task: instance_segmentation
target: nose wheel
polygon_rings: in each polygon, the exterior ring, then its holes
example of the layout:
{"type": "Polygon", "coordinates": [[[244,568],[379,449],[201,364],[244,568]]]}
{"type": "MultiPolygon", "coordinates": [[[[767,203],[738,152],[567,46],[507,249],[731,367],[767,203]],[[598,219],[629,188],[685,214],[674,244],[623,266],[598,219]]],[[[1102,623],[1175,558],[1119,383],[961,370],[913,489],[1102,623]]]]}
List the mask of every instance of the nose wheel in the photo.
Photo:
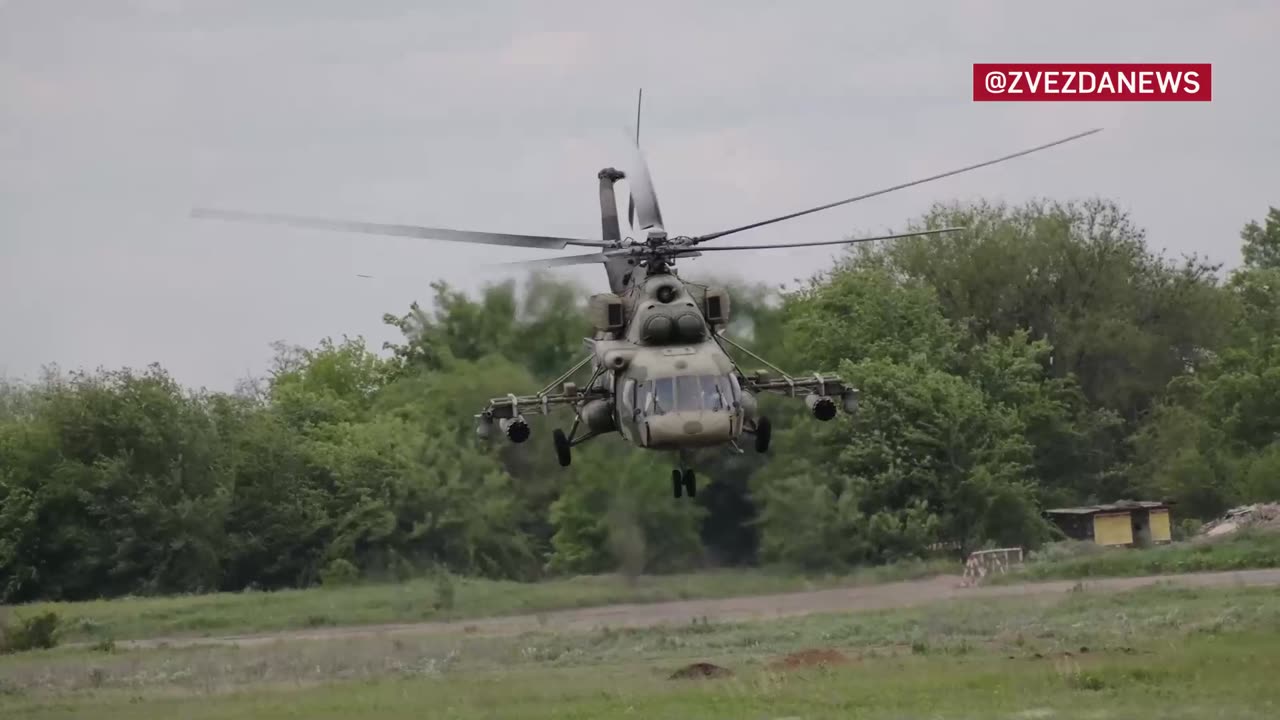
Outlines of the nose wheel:
{"type": "Polygon", "coordinates": [[[692,469],[684,468],[686,469],[677,468],[672,471],[672,486],[674,498],[681,498],[683,494],[691,498],[696,497],[696,477],[692,469]]]}

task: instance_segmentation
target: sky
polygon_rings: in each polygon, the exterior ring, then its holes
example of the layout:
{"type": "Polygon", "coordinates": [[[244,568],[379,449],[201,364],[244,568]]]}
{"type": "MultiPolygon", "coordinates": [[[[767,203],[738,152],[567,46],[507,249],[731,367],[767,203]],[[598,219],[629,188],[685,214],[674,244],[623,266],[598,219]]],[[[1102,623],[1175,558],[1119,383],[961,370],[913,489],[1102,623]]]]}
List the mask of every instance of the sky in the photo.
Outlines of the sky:
{"type": "MultiPolygon", "coordinates": [[[[68,369],[141,367],[157,361],[187,386],[230,391],[239,379],[267,371],[274,341],[313,346],[323,338],[362,335],[376,348],[396,335],[381,317],[429,300],[436,279],[470,291],[521,274],[490,267],[494,262],[571,253],[192,220],[189,209],[202,206],[521,233],[600,237],[596,171],[623,163],[638,88],[645,88],[641,135],[669,233],[694,236],[953,169],[1098,126],[1104,132],[1026,158],[734,236],[736,244],[829,240],[902,228],[938,201],[1108,198],[1127,208],[1153,248],[1173,256],[1196,253],[1229,266],[1238,263],[1240,227],[1280,203],[1280,93],[1276,93],[1280,4],[1270,0],[1055,2],[984,0],[925,2],[566,2],[242,0],[0,0],[0,378],[33,378],[49,363],[68,369]],[[974,103],[971,92],[972,62],[1211,62],[1214,97],[1210,103],[974,103]]],[[[721,253],[681,263],[686,278],[713,275],[778,285],[827,268],[838,249],[721,253]]],[[[556,270],[593,291],[607,290],[602,267],[556,270]]]]}

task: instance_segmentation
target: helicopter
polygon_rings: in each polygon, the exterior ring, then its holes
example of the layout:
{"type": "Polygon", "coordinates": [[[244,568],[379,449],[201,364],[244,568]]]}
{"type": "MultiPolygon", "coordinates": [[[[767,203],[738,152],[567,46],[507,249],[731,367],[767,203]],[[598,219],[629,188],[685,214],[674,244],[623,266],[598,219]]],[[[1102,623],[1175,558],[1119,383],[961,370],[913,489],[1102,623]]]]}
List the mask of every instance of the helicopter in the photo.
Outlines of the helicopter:
{"type": "Polygon", "coordinates": [[[571,465],[573,448],[602,435],[615,433],[637,448],[675,454],[676,460],[671,476],[673,498],[697,497],[697,481],[692,465],[693,452],[723,446],[741,454],[740,440],[749,435],[757,453],[767,453],[773,432],[769,418],[761,413],[757,397],[766,393],[803,399],[812,418],[824,423],[841,411],[856,414],[860,392],[833,373],[790,375],[727,336],[731,301],[727,289],[684,281],[675,268],[676,261],[716,252],[841,245],[963,231],[961,226],[838,240],[757,245],[707,245],[719,238],[1000,163],[1100,132],[1097,128],[980,163],[792,213],[697,236],[669,235],[639,138],[640,103],[638,99],[635,137],[627,173],[609,166],[597,172],[601,225],[601,239],[498,233],[199,208],[192,211],[192,217],[286,225],[304,228],[558,250],[570,246],[593,248],[592,253],[506,263],[501,265],[545,268],[589,264],[603,264],[610,292],[590,295],[587,305],[594,335],[583,339],[585,357],[533,395],[509,394],[491,399],[474,417],[478,436],[491,439],[495,427],[510,443],[525,443],[533,433],[526,415],[547,415],[567,406],[574,415],[569,431],[554,428],[551,441],[560,467],[571,465]],[[626,179],[629,186],[628,222],[635,237],[622,235],[614,184],[626,179]],[[729,345],[767,367],[746,373],[732,357],[729,345]],[[569,379],[590,365],[590,378],[581,386],[569,379]]]}

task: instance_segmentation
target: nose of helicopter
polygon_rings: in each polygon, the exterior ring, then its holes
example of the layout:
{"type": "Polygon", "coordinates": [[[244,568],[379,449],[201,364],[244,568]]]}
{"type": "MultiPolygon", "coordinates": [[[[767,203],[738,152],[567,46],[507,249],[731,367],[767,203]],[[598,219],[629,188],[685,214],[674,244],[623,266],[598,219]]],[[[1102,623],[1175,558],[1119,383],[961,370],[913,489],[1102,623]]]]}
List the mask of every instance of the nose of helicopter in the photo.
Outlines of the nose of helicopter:
{"type": "Polygon", "coordinates": [[[728,412],[711,412],[692,411],[668,413],[661,416],[648,418],[649,445],[656,448],[667,447],[697,447],[718,445],[733,439],[731,416],[728,412]]]}

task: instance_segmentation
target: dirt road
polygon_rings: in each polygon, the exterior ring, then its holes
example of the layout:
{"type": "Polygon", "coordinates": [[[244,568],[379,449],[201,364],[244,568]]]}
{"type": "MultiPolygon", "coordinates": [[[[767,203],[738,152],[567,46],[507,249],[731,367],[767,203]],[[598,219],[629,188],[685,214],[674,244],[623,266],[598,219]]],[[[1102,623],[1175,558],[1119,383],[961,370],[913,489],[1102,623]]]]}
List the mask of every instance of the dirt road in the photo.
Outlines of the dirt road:
{"type": "Polygon", "coordinates": [[[282,641],[338,639],[357,636],[444,634],[509,635],[532,631],[581,631],[607,627],[616,628],[688,623],[700,618],[723,622],[760,620],[821,613],[854,612],[921,605],[959,599],[975,599],[1018,596],[1027,597],[1061,595],[1082,584],[1085,591],[1106,592],[1129,590],[1160,583],[1183,587],[1264,586],[1280,585],[1280,569],[1229,572],[1098,579],[1084,582],[1062,581],[970,588],[962,587],[958,577],[942,577],[934,579],[869,586],[761,596],[639,604],[629,604],[548,612],[540,615],[523,615],[458,621],[358,626],[204,638],[162,638],[116,643],[132,647],[211,645],[257,645],[282,641]]]}

